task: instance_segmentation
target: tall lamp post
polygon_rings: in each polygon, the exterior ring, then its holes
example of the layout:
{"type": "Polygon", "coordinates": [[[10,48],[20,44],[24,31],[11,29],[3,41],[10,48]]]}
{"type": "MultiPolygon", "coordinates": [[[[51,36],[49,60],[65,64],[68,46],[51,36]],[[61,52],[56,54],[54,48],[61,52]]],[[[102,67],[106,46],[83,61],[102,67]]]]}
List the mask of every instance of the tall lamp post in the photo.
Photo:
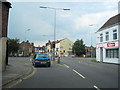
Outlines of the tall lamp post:
{"type": "MultiPolygon", "coordinates": [[[[67,8],[58,8],[50,7],[40,6],[40,8],[47,8],[55,10],[54,11],[54,42],[57,43],[55,42],[56,38],[56,10],[71,10],[67,8]]],[[[55,48],[53,48],[53,61],[55,61],[55,48]]]]}
{"type": "MultiPolygon", "coordinates": [[[[93,57],[92,52],[93,54],[92,42],[92,32],[90,30],[91,40],[91,59],[93,57]]],[[[98,25],[96,24],[91,24],[88,26],[95,26],[96,25],[98,29],[98,25]]],[[[95,33],[96,33],[96,32],[95,31],[95,33]]]]}
{"type": "Polygon", "coordinates": [[[25,40],[23,49],[24,51],[23,55],[25,56],[25,48],[26,36],[26,32],[31,30],[32,29],[27,29],[25,32],[25,40]]]}

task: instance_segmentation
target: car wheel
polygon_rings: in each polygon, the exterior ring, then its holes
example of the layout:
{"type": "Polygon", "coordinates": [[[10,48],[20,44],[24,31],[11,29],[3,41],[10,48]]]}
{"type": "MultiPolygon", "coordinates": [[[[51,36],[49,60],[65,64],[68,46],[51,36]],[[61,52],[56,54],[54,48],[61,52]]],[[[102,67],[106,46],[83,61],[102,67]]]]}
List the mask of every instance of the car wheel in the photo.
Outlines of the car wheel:
{"type": "Polygon", "coordinates": [[[36,67],[35,63],[34,62],[33,66],[36,67]]]}
{"type": "Polygon", "coordinates": [[[50,64],[47,66],[50,67],[52,65],[50,64]]]}

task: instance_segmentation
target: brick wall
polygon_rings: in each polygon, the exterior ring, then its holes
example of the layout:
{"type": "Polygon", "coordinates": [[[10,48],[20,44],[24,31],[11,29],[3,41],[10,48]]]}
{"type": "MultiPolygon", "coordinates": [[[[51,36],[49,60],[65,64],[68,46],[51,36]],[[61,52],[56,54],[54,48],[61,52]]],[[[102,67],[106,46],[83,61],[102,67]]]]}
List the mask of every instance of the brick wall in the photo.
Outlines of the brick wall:
{"type": "Polygon", "coordinates": [[[1,59],[0,57],[0,64],[2,61],[2,65],[1,64],[0,66],[2,66],[2,70],[3,72],[5,70],[6,66],[6,48],[7,36],[7,32],[8,18],[9,9],[11,6],[9,5],[12,5],[8,2],[1,2],[0,0],[0,52],[1,50],[0,55],[1,59]]]}
{"type": "Polygon", "coordinates": [[[2,2],[2,37],[7,37],[7,32],[8,20],[9,7],[7,3],[8,2],[2,2]]]}
{"type": "Polygon", "coordinates": [[[2,36],[2,2],[0,2],[0,39],[2,36]]]}
{"type": "Polygon", "coordinates": [[[29,55],[29,49],[31,46],[32,45],[28,42],[23,42],[20,44],[20,48],[23,52],[24,50],[23,48],[25,47],[25,55],[29,55]]]}

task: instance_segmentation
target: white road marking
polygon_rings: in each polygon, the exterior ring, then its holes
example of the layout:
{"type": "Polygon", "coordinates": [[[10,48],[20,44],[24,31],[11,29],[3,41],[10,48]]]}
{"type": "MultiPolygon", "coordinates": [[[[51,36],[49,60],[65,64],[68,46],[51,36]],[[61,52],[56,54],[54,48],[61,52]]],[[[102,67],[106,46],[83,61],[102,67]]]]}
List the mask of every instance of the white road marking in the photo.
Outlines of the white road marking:
{"type": "Polygon", "coordinates": [[[64,64],[65,67],[70,68],[68,65],[64,64]]]}
{"type": "Polygon", "coordinates": [[[73,68],[73,71],[83,78],[86,78],[84,76],[75,70],[73,68]]]}
{"type": "Polygon", "coordinates": [[[98,90],[100,90],[97,86],[93,85],[95,86],[92,86],[98,90]]]}

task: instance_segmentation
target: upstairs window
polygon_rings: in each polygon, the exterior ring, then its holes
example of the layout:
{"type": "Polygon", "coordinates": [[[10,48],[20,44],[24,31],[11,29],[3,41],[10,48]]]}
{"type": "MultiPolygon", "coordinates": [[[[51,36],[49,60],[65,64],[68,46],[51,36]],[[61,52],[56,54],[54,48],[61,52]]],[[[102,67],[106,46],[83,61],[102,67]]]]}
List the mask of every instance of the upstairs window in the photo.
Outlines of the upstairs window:
{"type": "Polygon", "coordinates": [[[116,40],[117,38],[117,30],[113,30],[113,40],[116,40]]]}
{"type": "Polygon", "coordinates": [[[109,41],[109,32],[106,32],[106,41],[109,41]]]}
{"type": "Polygon", "coordinates": [[[100,42],[103,42],[103,34],[100,34],[100,42]]]}

